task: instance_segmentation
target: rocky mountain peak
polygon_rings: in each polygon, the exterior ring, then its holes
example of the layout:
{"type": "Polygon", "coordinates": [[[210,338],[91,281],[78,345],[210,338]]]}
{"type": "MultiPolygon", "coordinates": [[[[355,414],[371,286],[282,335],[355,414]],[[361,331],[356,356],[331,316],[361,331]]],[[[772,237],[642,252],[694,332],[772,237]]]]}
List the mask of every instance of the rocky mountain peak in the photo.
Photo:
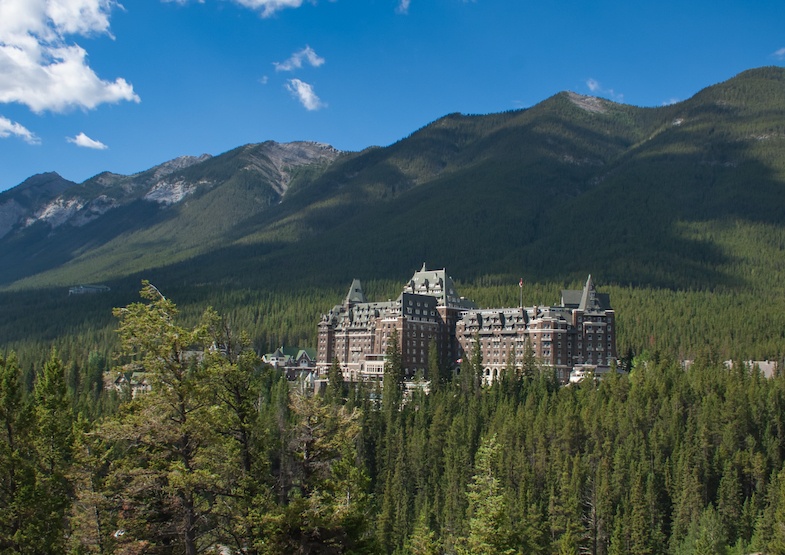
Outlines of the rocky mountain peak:
{"type": "Polygon", "coordinates": [[[203,154],[199,156],[181,156],[159,165],[154,168],[153,179],[157,180],[170,174],[184,169],[212,158],[211,154],[203,154]]]}
{"type": "Polygon", "coordinates": [[[286,143],[279,143],[272,140],[262,143],[245,146],[244,157],[247,163],[242,169],[246,170],[266,172],[273,171],[272,179],[274,188],[281,196],[285,193],[291,180],[291,169],[305,165],[333,161],[343,153],[327,144],[307,141],[298,141],[286,143]]]}

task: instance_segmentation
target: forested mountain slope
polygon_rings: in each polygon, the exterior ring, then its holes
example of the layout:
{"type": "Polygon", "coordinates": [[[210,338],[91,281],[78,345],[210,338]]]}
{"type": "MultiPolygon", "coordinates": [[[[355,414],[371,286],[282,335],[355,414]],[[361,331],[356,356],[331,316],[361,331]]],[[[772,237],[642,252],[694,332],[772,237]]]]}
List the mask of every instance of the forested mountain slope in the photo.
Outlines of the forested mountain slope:
{"type": "MultiPolygon", "coordinates": [[[[112,286],[115,306],[132,297],[141,278],[150,278],[184,303],[217,303],[239,314],[263,343],[313,338],[312,321],[354,277],[377,283],[380,296],[397,295],[398,283],[425,262],[432,267],[447,267],[455,278],[476,284],[512,284],[509,292],[467,289],[482,304],[517,302],[517,283],[520,276],[544,297],[530,302],[554,302],[559,287],[584,280],[588,272],[613,289],[622,326],[636,306],[684,291],[696,292],[678,316],[654,325],[649,317],[621,334],[635,333],[635,348],[674,332],[677,321],[694,330],[687,345],[700,344],[699,327],[734,352],[750,338],[765,343],[744,352],[779,354],[774,334],[785,299],[781,268],[785,267],[785,68],[752,69],[677,104],[644,109],[564,92],[525,110],[487,115],[447,115],[390,146],[346,154],[316,143],[247,145],[213,158],[187,158],[129,177],[102,174],[79,186],[55,182],[46,203],[78,190],[83,202],[73,219],[56,226],[40,218],[28,225],[16,222],[0,240],[0,283],[9,291],[29,290],[39,304],[49,294],[54,304],[66,285],[102,282],[112,286]],[[754,310],[757,318],[732,325],[759,326],[740,333],[709,322],[710,315],[754,310]],[[299,289],[320,298],[271,309],[242,308],[238,303],[278,302],[299,289]],[[705,310],[706,323],[695,314],[705,310]]],[[[17,197],[22,186],[0,195],[0,209],[17,197]]],[[[6,293],[10,306],[22,297],[6,293]]]]}
{"type": "MultiPolygon", "coordinates": [[[[19,190],[30,189],[29,182],[40,182],[44,176],[36,176],[18,187],[0,195],[0,228],[7,230],[0,240],[0,282],[7,284],[28,276],[59,268],[64,264],[76,267],[75,281],[103,280],[184,259],[225,245],[237,223],[261,214],[279,203],[289,187],[304,175],[315,171],[341,154],[327,145],[303,142],[284,144],[267,142],[238,148],[219,156],[181,157],[130,177],[105,172],[80,184],[57,188],[53,194],[40,196],[21,210],[1,209],[18,205],[19,190]]],[[[58,183],[63,180],[54,174],[51,181],[58,183]]]]}

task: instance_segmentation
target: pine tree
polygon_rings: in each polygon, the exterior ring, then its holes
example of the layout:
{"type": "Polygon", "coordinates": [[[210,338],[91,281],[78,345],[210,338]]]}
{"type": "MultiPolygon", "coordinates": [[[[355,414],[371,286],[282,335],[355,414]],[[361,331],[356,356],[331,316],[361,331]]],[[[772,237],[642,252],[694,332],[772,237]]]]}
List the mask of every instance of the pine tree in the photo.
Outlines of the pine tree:
{"type": "Polygon", "coordinates": [[[785,555],[785,468],[779,472],[774,481],[770,497],[769,509],[763,518],[768,520],[768,524],[771,528],[770,536],[766,546],[766,552],[775,555],[785,555]]]}
{"type": "Polygon", "coordinates": [[[630,508],[629,525],[630,551],[637,554],[646,555],[653,553],[653,548],[651,540],[651,520],[650,509],[645,496],[645,489],[643,481],[643,477],[637,469],[633,473],[634,477],[630,494],[630,508]]]}
{"type": "Polygon", "coordinates": [[[723,555],[727,552],[726,537],[721,519],[712,505],[709,505],[703,512],[698,523],[698,532],[695,540],[694,555],[723,555]]]}
{"type": "Polygon", "coordinates": [[[143,542],[150,545],[178,545],[186,555],[195,555],[206,545],[211,545],[216,540],[212,506],[221,498],[215,494],[228,491],[230,477],[220,468],[228,453],[237,453],[232,449],[227,449],[218,432],[222,424],[216,420],[220,413],[214,409],[208,371],[201,361],[213,346],[209,332],[219,318],[209,309],[195,328],[186,328],[176,323],[177,307],[146,281],[141,294],[148,303],[135,303],[114,312],[121,322],[118,329],[123,354],[146,372],[151,385],[151,391],[140,395],[104,424],[100,431],[101,436],[122,455],[112,463],[108,484],[112,495],[122,500],[122,510],[117,526],[125,531],[121,541],[128,544],[143,542]]]}
{"type": "Polygon", "coordinates": [[[428,371],[426,379],[430,380],[430,388],[432,392],[438,391],[448,380],[442,371],[436,341],[432,338],[428,344],[428,371]]]}
{"type": "Polygon", "coordinates": [[[356,443],[359,435],[358,412],[348,412],[347,407],[324,403],[320,397],[294,392],[291,407],[295,421],[288,450],[293,462],[288,480],[291,484],[283,519],[267,519],[268,528],[274,533],[265,542],[265,553],[291,553],[308,554],[362,552],[374,546],[368,526],[369,499],[367,494],[368,480],[364,471],[357,463],[356,443]]]}
{"type": "Polygon", "coordinates": [[[724,466],[722,477],[719,484],[717,511],[729,538],[731,543],[735,543],[738,535],[738,528],[742,518],[742,492],[735,465],[731,461],[727,461],[724,466]]]}
{"type": "Polygon", "coordinates": [[[402,393],[404,374],[398,329],[394,329],[388,339],[385,357],[382,395],[383,403],[383,412],[388,421],[393,419],[393,416],[400,408],[402,400],[402,393]]]}
{"type": "Polygon", "coordinates": [[[427,507],[420,512],[411,535],[406,542],[404,548],[404,552],[412,555],[440,555],[442,552],[442,543],[437,537],[435,532],[429,527],[427,507]]]}
{"type": "Polygon", "coordinates": [[[326,398],[329,402],[342,403],[344,398],[344,379],[340,364],[336,356],[334,357],[330,367],[329,367],[327,375],[328,382],[327,387],[326,398]]]}
{"type": "Polygon", "coordinates": [[[80,414],[74,427],[74,460],[71,470],[71,480],[74,486],[74,494],[69,519],[68,551],[75,555],[102,554],[107,551],[104,539],[107,515],[105,509],[109,503],[101,490],[101,481],[105,468],[101,455],[103,455],[100,443],[91,432],[91,424],[80,414]]]}
{"type": "Polygon", "coordinates": [[[272,450],[273,423],[270,413],[273,403],[270,389],[275,386],[275,377],[286,379],[269,368],[261,372],[262,361],[250,346],[250,342],[245,334],[236,335],[224,319],[216,318],[208,331],[212,346],[206,354],[203,363],[210,393],[207,398],[213,405],[220,447],[233,456],[226,456],[227,466],[219,468],[224,476],[221,502],[214,505],[212,509],[216,525],[216,535],[223,545],[233,545],[248,555],[259,552],[252,546],[261,539],[257,515],[262,511],[270,509],[273,502],[269,476],[270,472],[269,455],[272,450]]]}
{"type": "Polygon", "coordinates": [[[461,553],[467,555],[481,553],[491,555],[501,554],[510,555],[517,552],[516,543],[502,489],[494,468],[495,463],[494,459],[498,456],[500,447],[494,434],[483,443],[477,453],[474,475],[467,491],[468,505],[468,534],[459,545],[461,553]]]}
{"type": "Polygon", "coordinates": [[[0,357],[0,428],[2,432],[0,438],[0,549],[12,552],[35,552],[35,546],[40,545],[35,538],[35,529],[28,535],[28,527],[34,528],[36,519],[34,513],[37,501],[35,494],[35,457],[32,445],[30,412],[23,400],[20,379],[20,371],[15,354],[11,352],[6,358],[0,357]]]}
{"type": "Polygon", "coordinates": [[[51,552],[56,552],[64,547],[66,516],[71,505],[72,487],[69,477],[73,452],[73,415],[66,387],[64,366],[56,353],[52,352],[36,382],[33,393],[35,429],[33,439],[37,462],[36,497],[40,509],[44,509],[38,532],[40,538],[51,552]]]}

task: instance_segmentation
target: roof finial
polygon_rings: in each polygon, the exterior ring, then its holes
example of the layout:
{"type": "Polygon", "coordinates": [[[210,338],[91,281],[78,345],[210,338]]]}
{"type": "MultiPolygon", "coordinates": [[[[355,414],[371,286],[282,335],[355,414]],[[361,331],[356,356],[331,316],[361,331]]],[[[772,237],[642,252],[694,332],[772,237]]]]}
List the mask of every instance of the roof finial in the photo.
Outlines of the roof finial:
{"type": "Polygon", "coordinates": [[[424,261],[423,264],[421,271],[426,271],[426,264],[424,261]]]}

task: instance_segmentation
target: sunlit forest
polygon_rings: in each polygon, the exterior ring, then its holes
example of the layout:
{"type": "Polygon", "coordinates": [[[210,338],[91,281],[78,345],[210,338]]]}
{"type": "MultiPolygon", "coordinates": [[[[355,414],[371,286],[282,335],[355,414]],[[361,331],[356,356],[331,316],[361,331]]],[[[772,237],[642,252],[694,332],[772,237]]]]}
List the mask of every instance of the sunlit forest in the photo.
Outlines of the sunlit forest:
{"type": "Polygon", "coordinates": [[[435,358],[430,359],[431,391],[404,395],[400,354],[392,341],[382,384],[347,384],[334,364],[326,389],[314,394],[313,384],[287,381],[280,373],[262,364],[246,332],[229,317],[209,309],[198,315],[183,314],[153,286],[144,286],[141,300],[113,310],[114,347],[111,351],[50,348],[27,369],[10,349],[0,358],[0,550],[10,553],[388,553],[593,553],[785,553],[785,376],[763,377],[756,366],[723,364],[724,356],[707,344],[686,369],[668,349],[648,348],[621,359],[628,372],[564,387],[531,356],[491,386],[481,386],[479,355],[468,356],[457,374],[446,373],[435,358]],[[104,371],[113,368],[146,370],[152,389],[146,394],[103,388],[104,371]]]}
{"type": "Polygon", "coordinates": [[[136,200],[82,226],[23,225],[1,239],[0,262],[0,553],[38,554],[528,554],[785,554],[785,374],[764,377],[753,361],[775,361],[781,370],[785,356],[785,211],[782,204],[785,71],[761,67],[675,105],[646,109],[605,102],[603,112],[586,111],[579,97],[564,92],[528,109],[486,116],[448,115],[390,146],[342,155],[332,164],[295,168],[284,199],[267,195],[269,186],[242,173],[248,162],[244,146],[179,174],[184,179],[210,179],[183,205],[161,208],[136,200]],[[479,354],[467,353],[458,372],[433,357],[428,366],[429,391],[405,388],[397,349],[387,351],[383,383],[348,383],[334,364],[323,387],[287,379],[259,358],[279,347],[315,347],[318,319],[344,297],[353,277],[360,279],[369,300],[397,299],[407,278],[424,263],[452,275],[460,294],[487,308],[558,304],[561,289],[580,289],[590,272],[599,292],[608,293],[616,315],[618,373],[563,387],[532,355],[491,385],[481,383],[479,354]],[[136,395],[116,377],[143,371],[150,391],[136,395]],[[68,296],[68,287],[77,284],[106,284],[99,294],[68,296]]]}

